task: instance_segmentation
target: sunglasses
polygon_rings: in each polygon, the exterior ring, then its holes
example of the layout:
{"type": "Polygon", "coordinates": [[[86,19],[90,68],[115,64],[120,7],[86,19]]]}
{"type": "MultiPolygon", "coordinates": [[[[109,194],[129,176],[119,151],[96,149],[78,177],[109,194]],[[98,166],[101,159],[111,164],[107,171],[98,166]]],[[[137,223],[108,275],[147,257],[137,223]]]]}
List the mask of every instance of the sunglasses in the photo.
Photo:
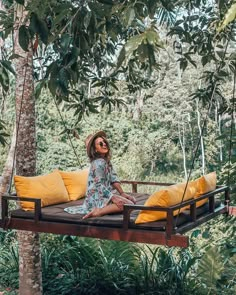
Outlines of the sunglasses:
{"type": "Polygon", "coordinates": [[[104,145],[108,146],[108,145],[105,141],[101,141],[96,144],[100,145],[100,147],[103,147],[104,145]]]}

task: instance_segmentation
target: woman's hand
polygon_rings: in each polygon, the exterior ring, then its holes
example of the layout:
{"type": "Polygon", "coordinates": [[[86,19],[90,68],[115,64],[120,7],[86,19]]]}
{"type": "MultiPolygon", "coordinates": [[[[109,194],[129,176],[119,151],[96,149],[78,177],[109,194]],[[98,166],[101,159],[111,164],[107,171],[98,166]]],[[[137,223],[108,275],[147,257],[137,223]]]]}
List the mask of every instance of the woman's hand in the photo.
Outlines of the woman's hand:
{"type": "Polygon", "coordinates": [[[135,205],[136,201],[135,197],[129,195],[124,192],[123,193],[122,191],[121,196],[131,201],[132,201],[135,205]]]}

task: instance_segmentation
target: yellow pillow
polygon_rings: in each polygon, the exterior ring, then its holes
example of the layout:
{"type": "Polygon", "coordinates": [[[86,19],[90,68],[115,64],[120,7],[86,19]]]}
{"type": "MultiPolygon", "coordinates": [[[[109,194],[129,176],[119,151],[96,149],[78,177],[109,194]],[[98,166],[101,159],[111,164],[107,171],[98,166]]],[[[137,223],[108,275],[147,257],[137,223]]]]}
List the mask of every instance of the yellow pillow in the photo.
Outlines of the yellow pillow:
{"type": "MultiPolygon", "coordinates": [[[[30,177],[19,176],[15,176],[14,179],[16,191],[18,196],[23,197],[41,198],[41,206],[44,207],[50,205],[66,202],[70,201],[69,200],[68,194],[62,179],[60,175],[57,171],[55,171],[46,175],[30,177]]],[[[30,202],[23,202],[22,200],[21,205],[22,209],[26,210],[26,211],[30,210],[34,210],[34,203],[30,202]]]]}
{"type": "MultiPolygon", "coordinates": [[[[156,206],[167,207],[172,206],[178,204],[182,201],[184,191],[186,184],[187,183],[182,183],[173,185],[167,187],[163,190],[156,192],[150,196],[147,200],[144,205],[147,206],[156,206]]],[[[139,214],[135,222],[136,224],[141,223],[143,223],[155,221],[166,218],[167,214],[166,212],[156,211],[142,210],[139,214]]],[[[196,192],[196,186],[192,183],[188,183],[183,202],[190,199],[193,198],[196,192]]],[[[178,214],[179,210],[175,210],[174,215],[178,214]]],[[[180,212],[184,210],[186,208],[181,208],[180,212]]]]}
{"type": "Polygon", "coordinates": [[[59,172],[64,182],[66,188],[68,192],[70,200],[77,200],[85,196],[87,187],[88,175],[89,170],[88,169],[84,169],[84,170],[70,172],[60,171],[59,172]]]}
{"type": "MultiPolygon", "coordinates": [[[[214,190],[216,189],[216,172],[212,172],[199,178],[196,180],[195,181],[197,190],[195,198],[198,197],[203,194],[214,190]]],[[[196,207],[199,207],[208,202],[208,199],[204,199],[200,201],[199,200],[196,204],[196,207]]]]}

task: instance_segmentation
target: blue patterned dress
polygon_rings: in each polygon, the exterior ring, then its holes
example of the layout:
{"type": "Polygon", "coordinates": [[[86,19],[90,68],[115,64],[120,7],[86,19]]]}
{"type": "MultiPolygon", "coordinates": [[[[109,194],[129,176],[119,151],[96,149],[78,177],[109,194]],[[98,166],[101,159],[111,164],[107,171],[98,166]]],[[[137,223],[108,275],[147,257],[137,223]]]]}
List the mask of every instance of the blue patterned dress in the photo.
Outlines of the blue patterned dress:
{"type": "Polygon", "coordinates": [[[112,183],[120,182],[111,164],[102,158],[98,158],[91,162],[88,178],[87,190],[85,199],[83,205],[79,206],[74,206],[63,209],[67,212],[71,214],[75,214],[79,213],[82,214],[86,214],[95,208],[102,208],[110,202],[113,195],[112,192],[112,183]]]}

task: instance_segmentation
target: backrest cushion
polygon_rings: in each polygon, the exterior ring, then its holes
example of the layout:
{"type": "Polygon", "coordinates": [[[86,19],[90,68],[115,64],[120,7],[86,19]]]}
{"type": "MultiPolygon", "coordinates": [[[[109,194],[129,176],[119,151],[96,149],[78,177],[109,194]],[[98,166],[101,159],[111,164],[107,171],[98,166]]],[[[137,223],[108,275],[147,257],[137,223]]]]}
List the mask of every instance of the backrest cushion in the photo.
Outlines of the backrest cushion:
{"type": "MultiPolygon", "coordinates": [[[[144,205],[147,206],[156,206],[167,207],[175,205],[181,203],[183,196],[184,190],[186,186],[186,183],[182,183],[178,184],[172,185],[164,189],[156,192],[150,196],[147,200],[144,205]]],[[[166,218],[167,214],[166,212],[157,211],[141,210],[135,222],[136,224],[150,222],[159,220],[164,219],[166,218]]],[[[192,183],[188,183],[188,184],[184,197],[183,201],[189,200],[189,199],[193,198],[196,192],[196,186],[192,183]]],[[[178,214],[179,210],[175,210],[174,215],[178,214]]],[[[186,208],[181,208],[180,212],[184,210],[186,208]]]]}
{"type": "Polygon", "coordinates": [[[59,170],[59,172],[64,182],[66,188],[69,195],[69,199],[72,200],[77,200],[85,196],[87,188],[88,177],[89,169],[82,169],[84,170],[68,172],[59,170]]]}
{"type": "MultiPolygon", "coordinates": [[[[43,207],[51,205],[70,201],[66,188],[62,179],[58,171],[53,172],[46,175],[30,177],[18,176],[17,175],[14,177],[14,181],[17,194],[20,197],[24,197],[41,198],[41,206],[43,207]]],[[[23,210],[34,210],[34,203],[21,201],[20,203],[23,210]]]]}
{"type": "MultiPolygon", "coordinates": [[[[198,197],[205,193],[212,191],[216,189],[216,184],[217,180],[216,176],[216,172],[212,172],[210,173],[205,175],[199,178],[194,181],[196,186],[197,190],[195,197],[198,197]]],[[[208,202],[208,198],[197,202],[195,206],[199,207],[208,202]]]]}

